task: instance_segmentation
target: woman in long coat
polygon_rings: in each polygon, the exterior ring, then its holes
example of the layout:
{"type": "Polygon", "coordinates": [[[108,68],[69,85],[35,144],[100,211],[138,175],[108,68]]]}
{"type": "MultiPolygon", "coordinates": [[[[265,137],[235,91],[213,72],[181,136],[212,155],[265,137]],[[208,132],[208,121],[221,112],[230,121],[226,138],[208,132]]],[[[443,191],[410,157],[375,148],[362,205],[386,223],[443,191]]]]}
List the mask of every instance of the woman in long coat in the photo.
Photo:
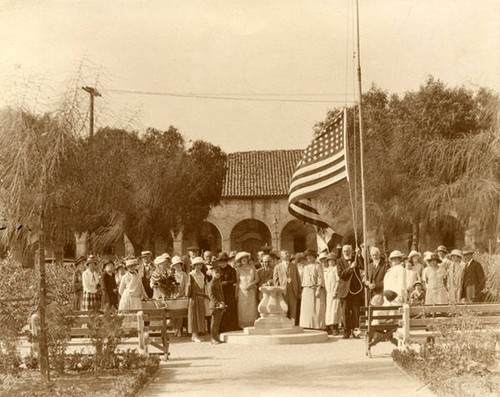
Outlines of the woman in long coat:
{"type": "Polygon", "coordinates": [[[225,252],[223,252],[218,255],[217,261],[220,266],[220,270],[221,274],[220,279],[222,286],[226,308],[220,324],[220,333],[225,332],[239,330],[237,306],[235,294],[236,292],[236,285],[237,277],[235,269],[228,264],[229,258],[225,252]]]}
{"type": "MultiPolygon", "coordinates": [[[[302,281],[302,296],[300,314],[300,320],[299,325],[304,328],[317,329],[325,329],[325,323],[326,301],[325,285],[322,266],[316,263],[314,255],[306,253],[306,258],[308,262],[304,267],[302,281]]],[[[326,261],[328,255],[322,254],[319,261],[326,261]]]]}
{"type": "Polygon", "coordinates": [[[104,265],[104,271],[102,272],[100,281],[101,287],[101,300],[102,310],[106,310],[112,308],[116,309],[118,304],[117,292],[117,288],[115,276],[113,272],[114,264],[111,260],[104,265]]]}
{"type": "Polygon", "coordinates": [[[237,305],[239,325],[242,328],[253,326],[258,316],[257,305],[257,285],[259,280],[257,272],[254,266],[249,263],[250,254],[246,252],[239,252],[236,256],[235,260],[236,264],[237,282],[237,305]]]}
{"type": "Polygon", "coordinates": [[[199,257],[193,258],[191,265],[195,268],[189,274],[188,290],[187,295],[189,299],[188,304],[188,330],[192,335],[192,340],[195,342],[201,342],[200,334],[207,331],[205,316],[205,300],[207,297],[205,293],[205,276],[201,270],[204,263],[203,258],[199,257]]]}

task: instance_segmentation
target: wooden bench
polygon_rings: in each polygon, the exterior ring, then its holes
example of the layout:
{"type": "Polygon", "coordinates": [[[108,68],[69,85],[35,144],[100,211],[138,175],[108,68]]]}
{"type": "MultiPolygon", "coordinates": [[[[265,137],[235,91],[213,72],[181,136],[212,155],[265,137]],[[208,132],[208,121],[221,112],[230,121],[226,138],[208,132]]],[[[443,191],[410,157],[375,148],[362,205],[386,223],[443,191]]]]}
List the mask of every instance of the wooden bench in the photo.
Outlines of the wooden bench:
{"type": "Polygon", "coordinates": [[[372,358],[371,347],[380,342],[386,341],[394,343],[393,334],[399,326],[399,322],[403,318],[399,310],[402,306],[370,306],[361,308],[362,315],[360,317],[360,330],[365,331],[366,351],[366,355],[372,358]]]}
{"type": "Polygon", "coordinates": [[[431,305],[411,306],[405,303],[400,310],[401,315],[400,326],[393,335],[398,340],[398,347],[403,348],[407,346],[411,343],[420,343],[424,344],[434,342],[435,338],[440,336],[440,332],[435,327],[442,324],[452,326],[457,317],[467,313],[473,314],[477,320],[479,327],[487,330],[496,329],[500,329],[500,304],[492,303],[477,303],[473,304],[439,305],[431,305]]]}

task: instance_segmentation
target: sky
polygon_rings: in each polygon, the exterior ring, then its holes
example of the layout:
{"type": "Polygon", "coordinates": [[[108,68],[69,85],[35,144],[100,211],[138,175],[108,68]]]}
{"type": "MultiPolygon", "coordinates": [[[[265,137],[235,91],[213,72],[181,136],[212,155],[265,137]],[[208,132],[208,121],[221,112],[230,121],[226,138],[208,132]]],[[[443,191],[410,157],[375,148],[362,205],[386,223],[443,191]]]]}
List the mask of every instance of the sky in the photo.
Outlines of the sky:
{"type": "MultiPolygon", "coordinates": [[[[353,0],[256,0],[68,1],[0,0],[0,106],[22,104],[39,113],[55,108],[65,94],[82,85],[96,86],[103,95],[96,99],[96,127],[111,126],[143,130],[148,127],[166,129],[172,124],[190,140],[203,139],[218,145],[227,152],[257,150],[305,148],[311,140],[314,124],[324,119],[328,110],[356,99],[355,74],[353,68],[353,0]],[[249,98],[253,100],[208,99],[204,96],[249,98]],[[144,92],[180,95],[145,95],[144,92]]],[[[360,25],[362,84],[364,92],[373,84],[392,93],[416,90],[430,74],[450,85],[463,85],[472,89],[485,86],[500,92],[500,1],[494,0],[360,0],[360,25]]],[[[86,112],[88,93],[76,90],[81,105],[86,112]]]]}

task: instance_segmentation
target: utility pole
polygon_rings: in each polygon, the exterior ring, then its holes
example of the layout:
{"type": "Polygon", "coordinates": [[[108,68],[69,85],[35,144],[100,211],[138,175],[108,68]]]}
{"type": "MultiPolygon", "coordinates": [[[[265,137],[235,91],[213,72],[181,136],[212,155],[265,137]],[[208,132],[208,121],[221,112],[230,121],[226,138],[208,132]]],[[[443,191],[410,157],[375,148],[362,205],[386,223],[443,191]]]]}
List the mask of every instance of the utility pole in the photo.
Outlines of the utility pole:
{"type": "Polygon", "coordinates": [[[92,87],[86,86],[87,87],[82,87],[83,90],[89,93],[90,97],[90,120],[89,135],[92,140],[94,133],[94,97],[99,97],[101,96],[100,92],[96,89],[92,87]]]}

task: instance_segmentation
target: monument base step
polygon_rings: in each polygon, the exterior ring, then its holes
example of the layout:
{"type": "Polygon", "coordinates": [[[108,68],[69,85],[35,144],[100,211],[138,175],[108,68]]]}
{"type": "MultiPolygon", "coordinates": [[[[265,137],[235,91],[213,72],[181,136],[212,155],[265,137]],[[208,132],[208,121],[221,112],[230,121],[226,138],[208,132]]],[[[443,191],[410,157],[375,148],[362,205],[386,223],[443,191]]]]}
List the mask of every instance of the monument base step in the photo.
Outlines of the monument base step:
{"type": "MultiPolygon", "coordinates": [[[[291,344],[298,344],[321,343],[328,341],[328,335],[326,332],[317,330],[302,330],[298,333],[295,329],[295,333],[280,334],[270,334],[262,335],[248,334],[243,331],[234,331],[221,334],[221,339],[227,343],[250,345],[268,345],[291,344]]],[[[283,331],[283,329],[279,329],[278,331],[283,331]]],[[[294,330],[295,327],[291,329],[294,330]]]]}
{"type": "Polygon", "coordinates": [[[303,333],[303,329],[298,326],[294,326],[289,328],[281,328],[269,329],[253,327],[248,327],[244,328],[244,334],[251,335],[280,335],[295,334],[299,334],[303,333]]]}

